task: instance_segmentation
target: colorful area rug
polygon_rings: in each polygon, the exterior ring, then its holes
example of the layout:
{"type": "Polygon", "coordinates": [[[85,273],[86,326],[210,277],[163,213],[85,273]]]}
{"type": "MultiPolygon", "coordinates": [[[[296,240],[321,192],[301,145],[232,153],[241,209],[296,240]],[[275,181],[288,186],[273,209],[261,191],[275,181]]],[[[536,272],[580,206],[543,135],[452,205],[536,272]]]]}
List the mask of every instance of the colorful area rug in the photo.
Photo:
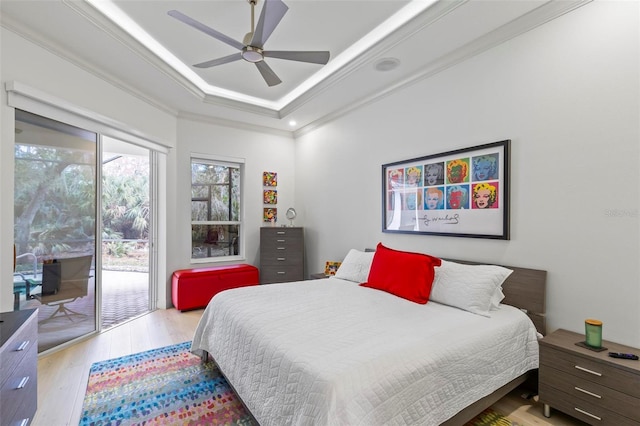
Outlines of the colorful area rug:
{"type": "Polygon", "coordinates": [[[189,352],[191,342],[189,342],[95,363],[91,367],[80,423],[87,426],[146,425],[253,425],[251,417],[226,381],[212,363],[202,364],[200,358],[189,352]]]}
{"type": "MultiPolygon", "coordinates": [[[[80,422],[80,426],[155,425],[255,425],[253,420],[227,382],[213,363],[202,364],[200,358],[189,352],[191,341],[101,362],[94,363],[91,368],[80,422]]],[[[518,426],[500,413],[488,409],[464,426],[518,426]]]]}
{"type": "Polygon", "coordinates": [[[500,413],[490,408],[488,408],[473,419],[469,422],[464,425],[467,426],[522,426],[518,423],[514,422],[507,417],[500,413]]]}

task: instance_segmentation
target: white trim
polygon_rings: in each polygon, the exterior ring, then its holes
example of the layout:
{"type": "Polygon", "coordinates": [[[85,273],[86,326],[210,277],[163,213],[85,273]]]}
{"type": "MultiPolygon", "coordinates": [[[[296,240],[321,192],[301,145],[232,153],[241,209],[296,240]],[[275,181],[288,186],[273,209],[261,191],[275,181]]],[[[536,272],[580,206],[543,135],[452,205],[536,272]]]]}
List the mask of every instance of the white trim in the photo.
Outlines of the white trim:
{"type": "Polygon", "coordinates": [[[203,162],[209,162],[226,166],[231,165],[241,165],[245,164],[245,158],[225,156],[191,152],[190,155],[191,163],[193,163],[193,159],[199,160],[203,160],[203,162]]]}
{"type": "Polygon", "coordinates": [[[76,106],[66,101],[16,81],[7,81],[5,86],[8,96],[8,105],[14,108],[22,109],[32,113],[44,116],[51,119],[79,127],[136,145],[162,153],[167,154],[172,146],[168,143],[159,141],[136,130],[126,130],[129,126],[115,120],[76,106]]]}
{"type": "MultiPolygon", "coordinates": [[[[231,168],[238,168],[240,172],[240,205],[239,220],[217,221],[197,221],[189,220],[190,227],[196,226],[223,225],[238,225],[238,236],[240,251],[237,255],[222,256],[199,258],[193,258],[193,241],[190,241],[189,247],[190,249],[189,258],[191,264],[207,263],[211,262],[216,263],[234,261],[245,261],[245,230],[246,224],[244,216],[244,211],[245,197],[244,190],[245,168],[245,159],[243,158],[190,152],[189,163],[189,192],[191,195],[192,182],[191,167],[194,163],[219,165],[231,168]]],[[[191,197],[189,197],[189,204],[191,207],[191,197]]]]}

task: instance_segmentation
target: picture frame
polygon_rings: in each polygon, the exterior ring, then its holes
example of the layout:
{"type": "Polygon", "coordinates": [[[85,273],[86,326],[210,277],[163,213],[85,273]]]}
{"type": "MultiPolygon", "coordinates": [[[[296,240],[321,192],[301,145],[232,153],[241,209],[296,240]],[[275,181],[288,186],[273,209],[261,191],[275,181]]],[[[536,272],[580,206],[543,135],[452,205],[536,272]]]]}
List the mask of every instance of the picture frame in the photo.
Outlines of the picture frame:
{"type": "Polygon", "coordinates": [[[342,262],[336,261],[326,261],[324,274],[327,276],[331,276],[335,275],[342,262]]]}
{"type": "Polygon", "coordinates": [[[510,236],[509,211],[510,139],[386,164],[382,164],[382,232],[419,234],[508,240],[510,236]]]}

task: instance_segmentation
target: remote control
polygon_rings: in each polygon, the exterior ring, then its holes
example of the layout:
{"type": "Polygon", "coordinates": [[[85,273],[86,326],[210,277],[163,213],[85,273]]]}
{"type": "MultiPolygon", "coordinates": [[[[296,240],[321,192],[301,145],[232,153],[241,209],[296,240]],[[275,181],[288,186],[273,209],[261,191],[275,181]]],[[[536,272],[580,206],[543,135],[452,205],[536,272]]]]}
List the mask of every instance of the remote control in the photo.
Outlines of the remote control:
{"type": "Polygon", "coordinates": [[[625,359],[633,360],[637,360],[639,359],[638,355],[633,354],[629,353],[611,352],[609,352],[609,356],[611,357],[625,359]]]}

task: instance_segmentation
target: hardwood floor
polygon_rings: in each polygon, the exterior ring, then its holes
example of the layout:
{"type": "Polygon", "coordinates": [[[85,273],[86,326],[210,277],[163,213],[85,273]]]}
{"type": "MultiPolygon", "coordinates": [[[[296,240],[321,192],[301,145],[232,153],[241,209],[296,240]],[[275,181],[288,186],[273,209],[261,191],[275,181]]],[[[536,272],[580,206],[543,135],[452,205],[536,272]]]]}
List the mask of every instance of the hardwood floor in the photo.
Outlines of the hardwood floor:
{"type": "Polygon", "coordinates": [[[80,418],[90,367],[95,362],[191,340],[203,310],[199,310],[182,313],[174,309],[158,310],[110,329],[92,338],[60,351],[48,355],[38,360],[38,407],[32,426],[53,426],[78,425],[80,418]]]}
{"type": "MultiPolygon", "coordinates": [[[[83,401],[90,367],[95,362],[191,340],[203,310],[197,310],[182,313],[173,309],[156,311],[108,330],[95,337],[55,353],[42,357],[38,361],[38,408],[32,426],[52,426],[77,425],[80,419],[83,401]]],[[[583,425],[585,424],[555,411],[549,420],[542,415],[542,406],[534,400],[522,399],[517,389],[499,402],[493,407],[506,414],[523,426],[562,426],[583,425]]]]}

